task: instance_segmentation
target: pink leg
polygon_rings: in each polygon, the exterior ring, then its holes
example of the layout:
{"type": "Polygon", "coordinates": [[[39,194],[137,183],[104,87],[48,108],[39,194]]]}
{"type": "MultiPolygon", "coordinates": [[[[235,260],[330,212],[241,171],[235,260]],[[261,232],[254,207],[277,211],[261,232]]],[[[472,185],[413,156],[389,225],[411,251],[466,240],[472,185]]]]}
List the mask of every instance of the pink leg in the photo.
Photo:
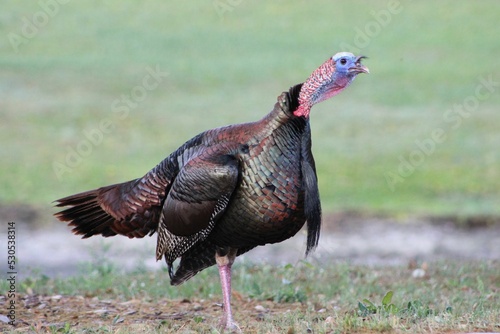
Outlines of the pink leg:
{"type": "Polygon", "coordinates": [[[237,250],[235,249],[230,249],[226,255],[222,256],[216,253],[216,261],[218,266],[222,290],[223,296],[223,302],[224,312],[223,317],[221,320],[221,325],[224,329],[235,330],[240,331],[240,329],[233,319],[231,308],[231,267],[233,263],[236,256],[237,250]]]}

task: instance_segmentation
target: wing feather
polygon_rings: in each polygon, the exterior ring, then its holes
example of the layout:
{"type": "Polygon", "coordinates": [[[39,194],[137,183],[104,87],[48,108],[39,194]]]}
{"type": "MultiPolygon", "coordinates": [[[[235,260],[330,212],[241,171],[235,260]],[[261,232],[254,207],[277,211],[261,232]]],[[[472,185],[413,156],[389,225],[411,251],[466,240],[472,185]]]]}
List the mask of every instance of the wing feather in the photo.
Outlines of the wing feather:
{"type": "Polygon", "coordinates": [[[164,256],[172,276],[172,266],[174,261],[197,243],[205,239],[209,234],[222,214],[223,214],[230,202],[231,196],[237,184],[239,176],[239,165],[237,159],[231,155],[207,153],[199,156],[188,162],[181,170],[174,181],[163,206],[158,232],[158,238],[156,254],[157,261],[164,256]]]}

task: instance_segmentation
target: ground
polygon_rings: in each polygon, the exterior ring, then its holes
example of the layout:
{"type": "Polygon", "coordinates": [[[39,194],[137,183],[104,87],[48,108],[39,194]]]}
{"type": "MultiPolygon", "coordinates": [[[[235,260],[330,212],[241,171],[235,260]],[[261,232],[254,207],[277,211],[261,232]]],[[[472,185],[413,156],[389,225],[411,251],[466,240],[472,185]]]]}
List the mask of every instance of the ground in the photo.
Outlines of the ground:
{"type": "MultiPolygon", "coordinates": [[[[174,300],[160,300],[156,302],[150,302],[136,299],[118,303],[113,300],[101,300],[97,297],[83,296],[66,296],[56,295],[52,296],[24,295],[19,298],[19,304],[23,306],[18,315],[21,322],[17,328],[18,332],[28,332],[34,328],[38,330],[49,328],[63,328],[68,321],[72,327],[91,325],[104,328],[111,324],[115,330],[125,326],[134,330],[158,328],[162,327],[166,330],[174,328],[178,330],[186,325],[198,323],[203,321],[216,324],[222,313],[222,305],[212,300],[192,300],[188,299],[174,300]]],[[[263,321],[271,316],[288,312],[307,309],[307,305],[299,303],[277,303],[270,301],[257,301],[247,300],[236,292],[233,295],[233,304],[239,320],[247,323],[263,321]]]]}
{"type": "MultiPolygon", "coordinates": [[[[300,333],[308,328],[327,333],[344,332],[357,328],[355,332],[401,331],[402,327],[425,333],[425,328],[404,323],[404,317],[383,320],[378,327],[348,324],[352,313],[360,321],[357,303],[350,302],[347,306],[337,299],[341,292],[319,298],[316,291],[321,291],[322,281],[315,282],[306,274],[302,279],[304,286],[317,284],[312,291],[273,292],[277,289],[261,281],[261,276],[274,276],[274,280],[287,285],[289,272],[308,272],[308,266],[314,267],[313,272],[325,268],[334,272],[323,276],[327,284],[336,284],[344,278],[336,278],[337,272],[348,272],[348,281],[355,277],[363,277],[361,284],[379,284],[391,289],[403,279],[403,286],[399,291],[403,296],[414,289],[407,279],[422,280],[432,289],[437,285],[432,280],[450,280],[455,274],[447,272],[448,263],[452,267],[462,263],[478,263],[494,271],[500,267],[500,226],[494,217],[478,217],[460,220],[455,217],[442,218],[400,218],[376,217],[353,212],[326,215],[320,245],[314,254],[304,262],[305,232],[283,243],[258,248],[238,260],[236,266],[236,279],[259,282],[263,287],[252,287],[249,291],[274,291],[258,294],[236,287],[233,292],[233,305],[236,317],[245,332],[300,333]],[[241,269],[253,266],[257,262],[257,269],[241,269]]],[[[28,206],[23,209],[17,208],[15,216],[5,207],[0,210],[2,214],[8,213],[17,220],[17,240],[19,252],[19,281],[25,280],[23,291],[17,294],[16,332],[78,332],[91,329],[95,332],[131,333],[138,332],[168,332],[189,333],[195,330],[210,333],[216,333],[218,320],[222,313],[215,271],[203,276],[198,275],[195,284],[197,290],[171,297],[162,297],[162,285],[168,289],[168,278],[164,263],[154,261],[155,239],[130,240],[126,238],[93,238],[82,240],[72,234],[64,224],[50,224],[42,226],[35,224],[44,214],[28,206]],[[85,278],[92,281],[94,272],[83,273],[80,284],[78,278],[82,273],[82,263],[100,261],[136,275],[133,268],[141,268],[140,278],[124,283],[126,291],[133,290],[131,285],[160,285],[159,295],[141,291],[131,296],[121,292],[117,278],[112,277],[109,287],[86,288],[85,278]],[[208,278],[216,288],[209,294],[199,286],[208,278]],[[60,288],[72,277],[77,277],[76,288],[60,288]]],[[[498,292],[500,282],[489,274],[475,276],[473,270],[463,269],[468,272],[460,282],[470,280],[475,283],[481,277],[481,283],[498,292]]],[[[464,330],[495,330],[495,322],[483,327],[471,321],[468,326],[460,320],[455,320],[464,330]]],[[[107,281],[107,269],[103,264],[94,271],[105,271],[95,279],[107,281]]],[[[450,325],[440,326],[431,323],[435,332],[449,332],[450,325]]],[[[365,292],[367,298],[378,298],[374,292],[365,292]]],[[[0,296],[0,304],[7,305],[7,296],[0,296]]],[[[469,286],[460,288],[462,292],[470,290],[469,286]]],[[[434,308],[440,307],[436,300],[434,308]]]]}

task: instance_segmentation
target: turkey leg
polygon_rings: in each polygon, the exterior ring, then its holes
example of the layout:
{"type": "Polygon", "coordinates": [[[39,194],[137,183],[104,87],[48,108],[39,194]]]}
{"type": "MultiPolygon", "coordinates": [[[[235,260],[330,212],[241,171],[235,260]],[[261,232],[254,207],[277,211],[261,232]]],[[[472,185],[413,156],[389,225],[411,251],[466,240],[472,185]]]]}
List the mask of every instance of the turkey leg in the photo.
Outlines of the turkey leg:
{"type": "Polygon", "coordinates": [[[216,255],[216,262],[218,266],[222,290],[223,298],[223,308],[224,312],[223,316],[221,320],[221,325],[224,329],[235,330],[240,331],[239,326],[234,322],[231,309],[231,267],[236,257],[237,253],[237,249],[231,248],[222,248],[217,250],[216,255]]]}

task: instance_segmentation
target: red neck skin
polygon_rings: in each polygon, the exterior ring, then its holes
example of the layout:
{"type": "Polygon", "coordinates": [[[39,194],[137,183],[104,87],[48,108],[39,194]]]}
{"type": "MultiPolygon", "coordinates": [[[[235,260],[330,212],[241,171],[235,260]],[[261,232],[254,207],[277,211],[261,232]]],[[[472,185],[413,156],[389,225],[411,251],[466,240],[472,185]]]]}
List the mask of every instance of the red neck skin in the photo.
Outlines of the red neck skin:
{"type": "Polygon", "coordinates": [[[299,107],[294,112],[294,116],[308,118],[309,116],[311,107],[315,104],[327,99],[336,94],[345,87],[332,82],[332,78],[335,71],[335,64],[331,58],[322,64],[319,68],[315,70],[302,86],[299,96],[299,107]]]}

